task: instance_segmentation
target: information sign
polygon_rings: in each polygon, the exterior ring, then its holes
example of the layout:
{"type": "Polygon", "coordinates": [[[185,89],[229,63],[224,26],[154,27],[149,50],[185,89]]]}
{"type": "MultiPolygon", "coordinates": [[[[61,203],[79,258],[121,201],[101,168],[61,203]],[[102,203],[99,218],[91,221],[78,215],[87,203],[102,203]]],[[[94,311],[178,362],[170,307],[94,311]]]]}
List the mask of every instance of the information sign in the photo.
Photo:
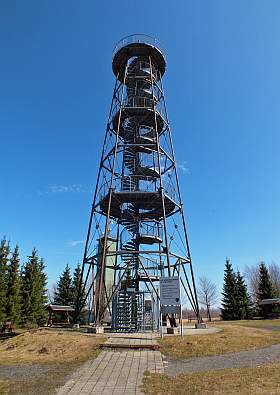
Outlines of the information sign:
{"type": "Polygon", "coordinates": [[[163,305],[180,305],[180,288],[179,277],[161,277],[160,280],[160,304],[163,305]]]}

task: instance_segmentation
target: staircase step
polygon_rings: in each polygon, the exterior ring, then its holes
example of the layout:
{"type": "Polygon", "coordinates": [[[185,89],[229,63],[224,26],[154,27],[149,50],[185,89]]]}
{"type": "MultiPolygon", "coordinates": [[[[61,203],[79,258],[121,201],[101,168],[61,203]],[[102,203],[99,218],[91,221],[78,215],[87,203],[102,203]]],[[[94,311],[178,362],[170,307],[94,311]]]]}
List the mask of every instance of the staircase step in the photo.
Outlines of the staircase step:
{"type": "MultiPolygon", "coordinates": [[[[141,349],[145,350],[145,349],[149,350],[153,350],[155,351],[159,349],[159,345],[157,344],[129,344],[111,343],[105,343],[100,345],[100,348],[109,349],[134,349],[138,350],[141,349]]],[[[122,325],[122,329],[127,329],[131,330],[131,326],[123,327],[122,325]]]]}

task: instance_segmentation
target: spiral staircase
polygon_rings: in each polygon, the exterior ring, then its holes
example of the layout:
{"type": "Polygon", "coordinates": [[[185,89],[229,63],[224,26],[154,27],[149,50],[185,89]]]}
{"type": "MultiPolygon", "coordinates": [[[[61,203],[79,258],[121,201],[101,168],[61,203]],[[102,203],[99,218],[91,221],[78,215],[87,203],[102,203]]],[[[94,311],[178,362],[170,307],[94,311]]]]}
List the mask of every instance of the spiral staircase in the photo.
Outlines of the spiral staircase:
{"type": "MultiPolygon", "coordinates": [[[[118,42],[113,52],[112,68],[116,78],[94,195],[85,248],[81,276],[84,281],[80,284],[77,317],[80,313],[86,298],[92,297],[92,317],[96,325],[101,324],[106,313],[112,312],[112,326],[117,331],[138,331],[144,328],[143,321],[145,316],[151,317],[151,309],[145,313],[145,305],[159,305],[159,278],[163,276],[179,276],[188,299],[199,321],[199,311],[182,203],[163,89],[162,80],[166,67],[164,52],[156,39],[145,35],[131,35],[118,42]],[[113,247],[109,247],[108,240],[113,240],[113,247]],[[87,294],[84,300],[83,295],[86,288],[87,294]],[[150,298],[144,295],[149,292],[150,298]]],[[[159,316],[158,307],[155,315],[159,316]]]]}
{"type": "MultiPolygon", "coordinates": [[[[146,246],[156,245],[159,250],[162,243],[161,226],[160,222],[165,211],[165,215],[171,214],[175,207],[175,203],[168,194],[164,194],[164,209],[162,195],[160,188],[159,149],[156,134],[160,135],[164,128],[164,121],[157,109],[158,98],[153,91],[153,85],[157,79],[158,73],[156,67],[152,65],[148,56],[139,54],[139,45],[134,51],[130,49],[130,54],[125,54],[126,60],[122,65],[120,69],[126,68],[124,82],[126,89],[126,99],[122,106],[113,117],[113,125],[115,133],[118,133],[124,144],[123,159],[123,172],[121,176],[121,183],[112,191],[110,213],[123,227],[121,238],[121,256],[123,267],[129,266],[134,284],[135,292],[129,294],[124,285],[114,300],[115,306],[114,327],[120,331],[125,330],[129,327],[135,330],[143,325],[139,320],[144,314],[139,314],[139,298],[136,294],[140,289],[140,282],[158,281],[161,271],[159,263],[147,258],[140,266],[139,251],[146,246]]],[[[100,207],[103,212],[107,213],[109,202],[109,192],[101,199],[100,207]]]]}

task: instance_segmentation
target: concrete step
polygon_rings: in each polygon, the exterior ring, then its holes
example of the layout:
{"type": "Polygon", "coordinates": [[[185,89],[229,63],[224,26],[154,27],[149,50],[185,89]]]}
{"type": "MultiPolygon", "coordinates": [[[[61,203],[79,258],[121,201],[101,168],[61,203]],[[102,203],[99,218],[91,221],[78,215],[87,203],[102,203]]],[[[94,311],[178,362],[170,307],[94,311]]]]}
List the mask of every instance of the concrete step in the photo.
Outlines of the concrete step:
{"type": "Polygon", "coordinates": [[[153,351],[159,350],[159,345],[157,344],[145,344],[137,343],[133,344],[123,343],[105,343],[100,345],[100,348],[105,349],[133,349],[140,350],[138,349],[147,350],[155,350],[153,351]]]}

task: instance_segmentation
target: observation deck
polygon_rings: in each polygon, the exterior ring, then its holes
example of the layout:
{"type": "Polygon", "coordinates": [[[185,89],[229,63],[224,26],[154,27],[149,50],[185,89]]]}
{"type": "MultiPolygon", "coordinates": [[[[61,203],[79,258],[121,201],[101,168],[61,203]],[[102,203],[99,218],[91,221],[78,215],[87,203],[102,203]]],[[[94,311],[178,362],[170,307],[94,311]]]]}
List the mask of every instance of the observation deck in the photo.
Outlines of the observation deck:
{"type": "Polygon", "coordinates": [[[140,57],[147,58],[147,56],[151,56],[153,62],[156,66],[161,76],[165,73],[166,63],[164,51],[159,41],[155,38],[147,35],[141,34],[135,34],[126,37],[119,41],[116,45],[113,51],[112,58],[112,68],[115,75],[121,82],[124,76],[127,63],[132,57],[140,57]]]}
{"type": "MultiPolygon", "coordinates": [[[[134,205],[134,207],[140,210],[143,210],[144,212],[138,214],[139,219],[161,219],[164,215],[163,211],[161,193],[159,192],[131,191],[124,191],[118,192],[114,191],[112,194],[110,215],[116,218],[121,219],[133,219],[134,214],[129,208],[125,209],[122,209],[122,205],[126,203],[130,203],[134,205]]],[[[175,208],[175,202],[167,195],[164,196],[165,215],[172,213],[175,208]]],[[[100,208],[105,215],[108,211],[109,205],[109,192],[100,202],[100,208]]]]}

